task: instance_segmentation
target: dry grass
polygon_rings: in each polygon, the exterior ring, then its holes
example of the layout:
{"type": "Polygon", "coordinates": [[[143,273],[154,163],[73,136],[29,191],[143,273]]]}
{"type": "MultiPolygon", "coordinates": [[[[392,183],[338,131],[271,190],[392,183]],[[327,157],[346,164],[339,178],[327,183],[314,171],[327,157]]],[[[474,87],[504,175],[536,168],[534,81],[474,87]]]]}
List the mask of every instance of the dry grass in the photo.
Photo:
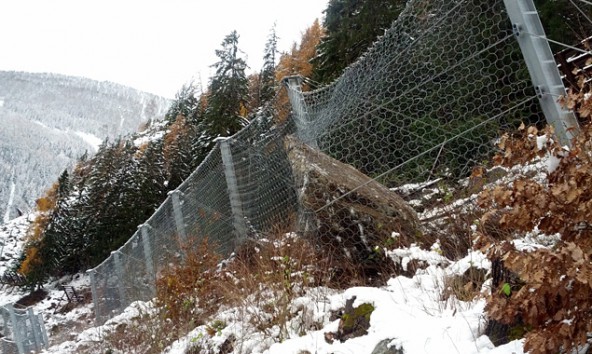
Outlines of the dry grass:
{"type": "MultiPolygon", "coordinates": [[[[287,325],[296,315],[291,308],[292,300],[303,295],[307,288],[330,283],[330,258],[319,253],[312,244],[303,238],[291,233],[276,232],[264,238],[246,241],[230,259],[224,259],[214,251],[217,247],[206,239],[194,247],[185,247],[185,262],[161,273],[157,281],[156,313],[144,314],[106,335],[108,347],[126,352],[158,353],[175,340],[201,325],[206,325],[206,332],[214,336],[220,329],[214,316],[223,306],[239,309],[257,331],[268,334],[271,338],[273,332],[278,341],[289,337],[287,325]],[[254,307],[260,309],[256,314],[247,310],[254,307]],[[276,336],[278,327],[280,335],[276,336]]],[[[315,327],[315,323],[302,323],[302,334],[310,327],[315,327]]]]}
{"type": "MultiPolygon", "coordinates": [[[[294,309],[293,300],[304,295],[307,289],[320,286],[336,289],[344,289],[354,286],[371,286],[391,277],[396,268],[392,262],[384,261],[385,271],[371,277],[360,271],[361,267],[336,256],[332,250],[311,239],[283,230],[277,231],[248,240],[239,247],[231,258],[225,259],[215,252],[217,246],[207,239],[199,243],[183,247],[185,255],[184,262],[158,274],[157,286],[156,311],[144,314],[108,334],[106,338],[107,347],[127,352],[157,353],[198,326],[204,326],[204,336],[215,337],[224,327],[215,316],[224,308],[235,309],[238,316],[266,338],[281,341],[295,335],[302,335],[321,326],[304,313],[306,309],[294,309]]],[[[442,242],[444,252],[460,258],[470,247],[470,215],[465,219],[450,219],[447,230],[440,229],[428,236],[442,242]]],[[[464,281],[451,280],[446,286],[458,299],[465,299],[471,295],[464,281]]],[[[188,352],[210,353],[211,349],[203,347],[201,342],[192,345],[188,352]]],[[[231,345],[237,349],[246,338],[233,337],[231,345]]]]}

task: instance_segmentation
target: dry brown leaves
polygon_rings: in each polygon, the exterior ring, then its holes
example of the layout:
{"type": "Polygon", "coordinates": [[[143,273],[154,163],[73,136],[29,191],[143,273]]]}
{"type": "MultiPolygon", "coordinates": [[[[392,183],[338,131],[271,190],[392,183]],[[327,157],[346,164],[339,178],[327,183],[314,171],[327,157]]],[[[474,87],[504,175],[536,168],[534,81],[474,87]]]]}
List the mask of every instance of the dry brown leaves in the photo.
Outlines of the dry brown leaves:
{"type": "MultiPolygon", "coordinates": [[[[533,127],[521,127],[519,139],[506,135],[499,141],[503,153],[494,159],[499,165],[510,166],[529,163],[535,158],[551,154],[561,159],[557,169],[548,174],[546,181],[540,181],[524,176],[516,179],[511,185],[493,187],[480,194],[479,206],[489,209],[480,225],[491,225],[492,214],[499,216],[496,226],[506,231],[496,233],[490,228],[481,226],[478,231],[482,248],[486,249],[491,259],[500,259],[506,268],[521,279],[519,285],[514,284],[510,294],[499,289],[493,289],[488,301],[486,310],[492,319],[511,325],[521,322],[530,330],[526,333],[525,350],[533,354],[566,352],[587,342],[587,333],[592,332],[592,127],[587,125],[576,139],[572,148],[567,152],[551,140],[551,130],[540,131],[533,127]],[[547,235],[561,234],[561,241],[553,247],[529,252],[517,250],[512,243],[502,239],[532,231],[534,226],[547,235]],[[541,150],[537,144],[537,137],[547,136],[545,147],[541,150]]],[[[582,90],[576,94],[572,92],[564,100],[567,106],[578,110],[581,117],[590,117],[592,100],[582,90]]]]}

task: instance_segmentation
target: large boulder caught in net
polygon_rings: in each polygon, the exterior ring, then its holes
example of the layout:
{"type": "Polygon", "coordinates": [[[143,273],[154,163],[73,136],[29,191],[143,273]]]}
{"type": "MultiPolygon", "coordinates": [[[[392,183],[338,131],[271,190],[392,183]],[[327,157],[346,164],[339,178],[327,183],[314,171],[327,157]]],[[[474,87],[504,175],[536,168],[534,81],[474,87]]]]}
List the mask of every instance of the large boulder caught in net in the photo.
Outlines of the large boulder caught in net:
{"type": "Polygon", "coordinates": [[[419,220],[414,210],[397,194],[349,165],[340,162],[302,143],[290,135],[284,140],[296,182],[301,211],[301,226],[325,252],[328,252],[338,266],[336,277],[351,279],[352,275],[360,276],[368,281],[377,280],[395,270],[393,262],[386,257],[384,250],[411,244],[418,241],[422,233],[419,220]]]}

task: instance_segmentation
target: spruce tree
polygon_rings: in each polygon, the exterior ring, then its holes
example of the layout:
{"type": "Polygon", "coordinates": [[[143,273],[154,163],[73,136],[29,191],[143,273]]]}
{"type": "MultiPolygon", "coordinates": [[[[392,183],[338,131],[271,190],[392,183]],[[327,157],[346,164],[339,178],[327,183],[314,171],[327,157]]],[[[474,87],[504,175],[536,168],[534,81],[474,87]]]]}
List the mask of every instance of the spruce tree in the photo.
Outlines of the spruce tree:
{"type": "MultiPolygon", "coordinates": [[[[133,172],[131,185],[133,186],[126,204],[130,211],[127,216],[130,220],[130,227],[134,227],[141,224],[151,216],[161,203],[165,200],[167,189],[165,185],[166,177],[162,140],[156,140],[148,144],[138,158],[137,165],[133,172]]],[[[128,235],[129,238],[133,232],[128,235]]]]}
{"type": "Polygon", "coordinates": [[[210,93],[208,97],[208,105],[205,114],[204,131],[208,133],[210,138],[222,137],[232,135],[238,131],[244,126],[246,113],[245,109],[248,97],[248,80],[245,73],[247,67],[246,63],[240,56],[240,51],[238,45],[239,36],[236,31],[232,31],[222,42],[222,49],[216,50],[216,55],[220,60],[212,66],[216,68],[216,72],[210,83],[210,93]]]}
{"type": "Polygon", "coordinates": [[[259,105],[263,105],[270,101],[275,95],[277,88],[277,83],[275,75],[276,67],[277,47],[278,37],[276,31],[275,23],[269,35],[268,40],[265,46],[264,57],[263,55],[264,62],[263,67],[259,76],[260,83],[259,96],[259,105]]]}
{"type": "Polygon", "coordinates": [[[65,269],[71,269],[71,264],[65,264],[64,260],[73,252],[78,252],[76,245],[72,245],[72,238],[73,212],[70,186],[71,182],[66,170],[58,179],[56,206],[52,214],[51,219],[44,232],[44,236],[39,249],[40,256],[43,260],[43,270],[46,276],[57,276],[62,275],[65,269]]]}
{"type": "Polygon", "coordinates": [[[90,265],[95,265],[108,256],[111,251],[116,249],[132,235],[136,225],[130,226],[129,213],[130,208],[134,208],[130,195],[133,188],[133,172],[137,163],[133,158],[135,150],[133,144],[119,140],[112,145],[101,146],[94,160],[94,165],[89,177],[88,201],[87,208],[84,212],[89,221],[89,227],[87,231],[88,243],[87,255],[90,265]]]}
{"type": "Polygon", "coordinates": [[[197,113],[199,110],[199,88],[193,81],[183,85],[181,89],[177,92],[174,100],[165,116],[168,123],[174,123],[178,116],[182,116],[196,124],[197,124],[197,113]]]}
{"type": "Polygon", "coordinates": [[[52,208],[40,236],[36,241],[27,245],[27,263],[25,275],[29,286],[41,284],[48,278],[59,274],[62,267],[62,260],[68,251],[66,240],[69,236],[67,229],[70,218],[70,210],[69,206],[71,181],[66,169],[60,176],[52,188],[55,192],[55,195],[52,208]]]}
{"type": "Polygon", "coordinates": [[[196,127],[192,125],[182,116],[178,116],[174,123],[169,128],[169,130],[164,138],[164,142],[162,150],[164,157],[164,166],[167,176],[167,189],[172,190],[179,186],[190,174],[195,169],[194,158],[192,147],[192,142],[198,131],[196,127]]]}

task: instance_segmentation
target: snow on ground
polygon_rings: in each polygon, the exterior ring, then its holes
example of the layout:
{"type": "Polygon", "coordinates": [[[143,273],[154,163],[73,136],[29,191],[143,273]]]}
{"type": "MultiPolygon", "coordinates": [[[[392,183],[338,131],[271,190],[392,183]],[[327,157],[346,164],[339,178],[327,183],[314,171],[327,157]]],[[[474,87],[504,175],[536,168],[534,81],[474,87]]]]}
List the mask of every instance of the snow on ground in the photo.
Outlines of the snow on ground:
{"type": "MultiPolygon", "coordinates": [[[[391,345],[404,348],[405,353],[491,353],[499,354],[522,353],[523,341],[515,341],[496,348],[483,333],[485,327],[484,300],[482,296],[468,303],[454,298],[443,299],[442,295],[447,277],[464,274],[470,267],[490,269],[491,264],[480,251],[472,251],[463,259],[453,262],[443,257],[437,243],[428,252],[415,246],[388,251],[390,258],[403,265],[413,259],[424,261],[428,268],[418,270],[413,277],[400,276],[391,278],[385,286],[379,288],[365,287],[355,287],[342,291],[325,288],[312,288],[307,290],[306,295],[296,299],[291,304],[294,317],[286,326],[288,332],[281,341],[279,327],[261,333],[248,320],[248,313],[257,313],[256,308],[221,308],[215,317],[226,325],[211,337],[206,326],[200,326],[165,350],[165,354],[184,354],[187,349],[198,344],[214,348],[222,346],[225,341],[232,336],[238,340],[233,353],[289,354],[312,353],[318,354],[341,353],[371,354],[378,343],[386,340],[391,345]],[[370,317],[370,327],[367,335],[347,340],[343,343],[338,340],[329,343],[326,339],[326,333],[337,331],[339,320],[332,320],[332,315],[343,308],[347,300],[356,296],[354,306],[369,302],[375,308],[370,317]],[[313,329],[302,336],[302,326],[305,322],[314,324],[313,329]]],[[[63,291],[58,289],[58,284],[69,284],[78,289],[90,289],[90,283],[87,275],[79,275],[72,278],[64,278],[46,285],[47,297],[33,307],[36,312],[43,314],[51,345],[44,353],[51,354],[74,353],[102,353],[104,336],[122,323],[128,323],[133,317],[153,311],[151,303],[137,302],[128,307],[125,312],[108,321],[102,326],[95,327],[91,301],[67,310],[63,291]]],[[[543,242],[553,243],[554,236],[542,236],[533,234],[522,240],[525,247],[543,242]]],[[[12,245],[8,251],[12,253],[19,249],[23,237],[14,232],[12,239],[0,231],[0,238],[12,245]]],[[[25,295],[24,291],[14,290],[9,295],[4,287],[0,296],[2,303],[13,302],[25,295]]],[[[11,221],[11,225],[23,231],[29,223],[27,216],[11,221]]],[[[481,290],[485,294],[489,291],[487,281],[481,290]]]]}
{"type": "MultiPolygon", "coordinates": [[[[394,250],[393,254],[406,254],[409,258],[434,260],[426,269],[420,270],[411,278],[401,276],[393,278],[382,288],[356,287],[341,291],[322,288],[309,289],[306,295],[295,300],[292,305],[297,315],[287,327],[295,329],[304,318],[322,323],[322,328],[300,336],[292,331],[289,338],[280,343],[276,332],[258,332],[246,319],[243,308],[221,309],[216,317],[227,325],[212,337],[207,334],[206,326],[200,326],[163,352],[167,354],[184,354],[186,350],[197,343],[219,348],[231,336],[242,340],[242,345],[236,347],[233,353],[298,354],[306,351],[317,354],[342,353],[370,354],[379,342],[386,340],[392,345],[404,348],[405,353],[493,353],[499,354],[522,353],[522,341],[515,341],[495,348],[490,340],[482,334],[485,327],[484,300],[480,299],[470,302],[465,302],[454,299],[441,299],[445,277],[461,273],[472,266],[489,269],[490,264],[480,252],[472,252],[462,260],[442,267],[441,257],[437,251],[415,253],[414,248],[394,250]],[[344,308],[346,300],[356,296],[354,307],[364,303],[371,303],[375,308],[370,318],[370,327],[367,335],[342,342],[327,343],[325,333],[337,331],[339,320],[330,321],[330,314],[344,308]]],[[[119,324],[126,323],[141,313],[148,313],[151,309],[151,303],[135,302],[125,312],[109,321],[103,326],[93,327],[94,319],[91,302],[63,313],[55,310],[65,305],[63,292],[56,289],[56,283],[46,286],[49,293],[46,299],[34,306],[35,312],[43,313],[50,340],[50,346],[44,354],[78,353],[83,350],[99,353],[103,337],[119,324]],[[99,351],[88,349],[95,346],[99,351]]],[[[88,277],[78,275],[69,283],[79,289],[89,287],[88,277]]],[[[23,296],[24,292],[16,292],[11,300],[23,296]]]]}
{"type": "Polygon", "coordinates": [[[10,211],[12,207],[14,200],[15,191],[16,185],[14,182],[11,182],[10,191],[8,202],[6,208],[6,212],[4,216],[3,221],[5,223],[9,222],[10,218],[10,211]]]}
{"type": "MultiPolygon", "coordinates": [[[[193,345],[218,347],[232,335],[239,339],[244,339],[242,346],[236,347],[234,353],[294,354],[307,353],[340,353],[371,354],[378,343],[386,339],[389,344],[404,349],[405,353],[523,353],[521,341],[515,341],[496,348],[483,333],[486,324],[483,311],[485,303],[483,297],[470,302],[465,302],[454,299],[442,299],[445,277],[462,274],[470,267],[489,269],[491,265],[482,253],[473,251],[466,257],[445,267],[439,265],[445,263],[437,250],[426,252],[413,247],[408,249],[393,250],[392,255],[404,254],[411,259],[427,259],[431,264],[425,270],[420,270],[411,278],[400,276],[390,279],[386,286],[380,288],[356,287],[338,292],[321,288],[311,289],[306,296],[294,300],[293,308],[301,313],[291,322],[302,322],[302,314],[306,313],[308,318],[323,321],[322,329],[306,333],[303,337],[293,332],[290,339],[275,343],[279,338],[265,337],[253,329],[238,309],[226,309],[216,316],[228,325],[212,337],[208,334],[205,326],[198,327],[186,337],[176,342],[165,353],[170,354],[182,354],[193,345]],[[330,314],[344,308],[346,300],[355,297],[354,307],[367,303],[372,304],[375,308],[370,317],[370,327],[367,335],[347,340],[343,343],[337,340],[330,344],[326,339],[326,333],[337,331],[339,320],[330,321],[330,314]]],[[[287,327],[299,328],[293,323],[287,327]]],[[[489,291],[485,285],[483,292],[489,291]]]]}
{"type": "MultiPolygon", "coordinates": [[[[95,317],[92,311],[92,304],[88,292],[90,288],[90,281],[87,275],[78,275],[53,281],[42,288],[47,294],[44,299],[33,306],[34,311],[43,315],[45,326],[48,332],[50,343],[61,341],[62,337],[69,335],[70,331],[76,331],[77,327],[91,327],[95,317]],[[67,307],[68,303],[64,293],[58,286],[67,284],[78,290],[80,295],[85,295],[88,299],[85,303],[71,309],[67,307]]],[[[37,215],[29,214],[14,219],[0,226],[0,276],[4,275],[12,266],[21,253],[25,242],[28,228],[37,215]]],[[[15,303],[30,294],[29,290],[0,283],[0,306],[15,303]]]]}
{"type": "Polygon", "coordinates": [[[164,136],[165,132],[163,130],[162,132],[158,132],[154,134],[141,136],[134,140],[134,145],[138,147],[150,142],[156,141],[164,136]]]}
{"type": "Polygon", "coordinates": [[[94,151],[98,151],[99,147],[102,143],[102,139],[99,138],[92,134],[87,133],[78,131],[76,131],[75,134],[80,137],[94,149],[94,151]]]}
{"type": "MultiPolygon", "coordinates": [[[[16,259],[21,252],[26,236],[26,232],[30,224],[35,218],[35,214],[27,214],[11,220],[1,225],[0,226],[0,275],[2,275],[8,268],[13,260],[16,259]]],[[[0,291],[0,305],[3,305],[2,297],[3,293],[0,291]]]]}
{"type": "MultiPolygon", "coordinates": [[[[379,342],[405,349],[405,353],[465,353],[522,354],[523,340],[518,340],[496,347],[483,334],[486,322],[484,311],[485,302],[484,297],[489,291],[489,280],[482,285],[481,295],[469,303],[452,297],[444,298],[443,294],[449,277],[462,275],[471,267],[489,270],[492,265],[480,251],[469,251],[467,256],[457,261],[445,259],[437,242],[430,250],[423,250],[416,246],[385,251],[393,261],[404,267],[412,260],[420,260],[426,268],[418,270],[413,277],[398,276],[391,278],[382,288],[356,287],[341,291],[325,288],[310,288],[305,295],[291,302],[293,317],[283,331],[276,327],[261,332],[248,319],[258,313],[258,308],[221,308],[214,318],[225,325],[214,333],[206,326],[199,326],[162,352],[166,354],[183,354],[194,345],[218,349],[230,338],[236,338],[233,354],[259,353],[264,354],[344,353],[371,354],[379,342]],[[332,316],[343,308],[347,300],[355,297],[354,307],[367,302],[374,306],[367,335],[349,339],[344,342],[327,340],[327,333],[337,332],[339,320],[332,316]],[[304,324],[308,330],[303,333],[304,324]]],[[[50,347],[43,352],[48,354],[77,353],[103,353],[105,335],[140,314],[145,314],[154,310],[151,303],[134,302],[122,314],[95,328],[92,300],[67,310],[63,292],[58,289],[58,284],[70,284],[89,293],[90,283],[87,275],[79,275],[72,278],[65,278],[46,285],[47,297],[33,307],[35,311],[43,314],[50,339],[50,347]]],[[[26,229],[33,217],[24,216],[0,227],[0,244],[4,245],[0,273],[6,271],[8,262],[20,253],[26,229]]],[[[533,249],[552,246],[558,239],[558,235],[543,235],[536,230],[513,242],[521,249],[533,249]]],[[[13,302],[26,295],[24,291],[3,286],[0,290],[0,305],[13,302]]],[[[534,178],[545,179],[548,160],[543,160],[521,170],[521,174],[533,172],[534,178]]],[[[498,180],[497,184],[510,184],[515,171],[508,170],[508,175],[498,180]]],[[[455,202],[461,207],[474,201],[474,196],[455,202]]],[[[439,213],[433,210],[425,210],[423,217],[439,213]]],[[[140,137],[135,143],[140,145],[144,138],[140,137]]]]}
{"type": "Polygon", "coordinates": [[[163,137],[167,133],[166,126],[166,121],[157,121],[153,123],[144,131],[137,133],[136,137],[133,141],[135,146],[139,147],[145,144],[152,142],[157,141],[163,137]]]}
{"type": "MultiPolygon", "coordinates": [[[[72,132],[79,137],[85,142],[91,146],[96,152],[103,141],[99,138],[92,134],[79,131],[72,132]]],[[[37,120],[33,120],[33,122],[45,128],[50,129],[56,132],[64,134],[71,134],[71,131],[68,129],[64,130],[56,128],[50,128],[45,124],[37,120]]]]}

